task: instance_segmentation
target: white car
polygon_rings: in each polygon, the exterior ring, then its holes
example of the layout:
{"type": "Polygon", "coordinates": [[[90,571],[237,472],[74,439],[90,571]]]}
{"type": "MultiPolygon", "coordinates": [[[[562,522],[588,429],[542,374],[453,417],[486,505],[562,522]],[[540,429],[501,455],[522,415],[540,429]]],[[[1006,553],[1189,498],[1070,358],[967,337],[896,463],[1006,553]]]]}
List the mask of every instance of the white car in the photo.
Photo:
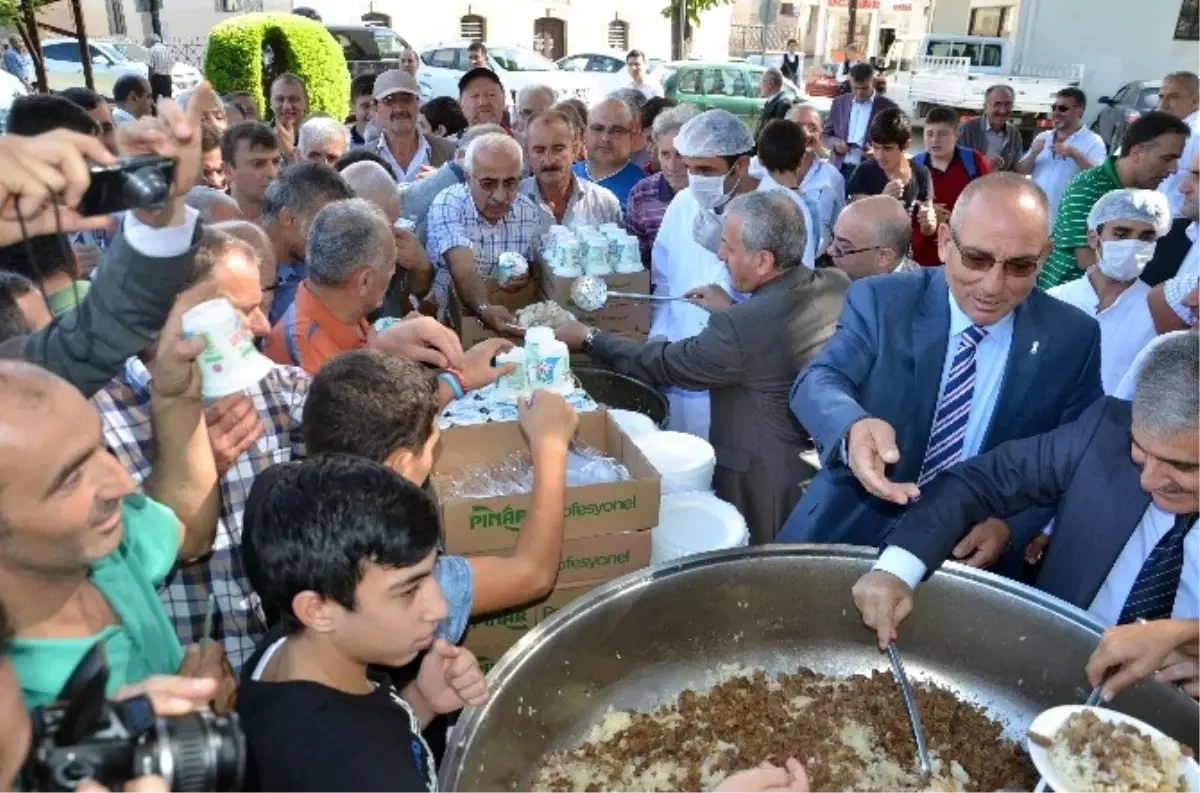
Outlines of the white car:
{"type": "MultiPolygon", "coordinates": [[[[510,107],[515,107],[517,95],[525,85],[545,84],[555,88],[560,99],[575,97],[590,105],[594,96],[599,97],[589,79],[560,71],[555,63],[531,49],[518,46],[488,45],[488,65],[499,77],[508,95],[507,100],[510,107]]],[[[459,96],[458,81],[469,68],[468,54],[469,40],[434,45],[424,48],[420,54],[422,63],[418,77],[423,97],[459,96]]]]}
{"type": "MultiPolygon", "coordinates": [[[[114,83],[122,76],[129,74],[148,75],[148,67],[144,59],[147,53],[145,49],[131,42],[89,41],[89,46],[95,91],[111,98],[114,83]]],[[[75,39],[57,38],[42,41],[42,49],[49,88],[53,90],[85,85],[79,44],[75,39]]],[[[201,80],[200,71],[185,63],[177,62],[172,70],[173,90],[177,92],[194,88],[201,80]]]]}
{"type": "MultiPolygon", "coordinates": [[[[578,74],[590,80],[599,91],[606,93],[620,89],[630,83],[630,78],[626,69],[625,53],[616,51],[588,52],[572,54],[557,61],[558,68],[565,72],[578,74]]],[[[660,59],[649,58],[646,62],[644,79],[647,83],[657,85],[661,88],[661,78],[665,75],[661,68],[665,62],[660,59]]]]}
{"type": "Polygon", "coordinates": [[[16,98],[27,95],[28,91],[23,83],[16,77],[0,69],[0,134],[6,129],[7,118],[12,104],[16,98]]]}

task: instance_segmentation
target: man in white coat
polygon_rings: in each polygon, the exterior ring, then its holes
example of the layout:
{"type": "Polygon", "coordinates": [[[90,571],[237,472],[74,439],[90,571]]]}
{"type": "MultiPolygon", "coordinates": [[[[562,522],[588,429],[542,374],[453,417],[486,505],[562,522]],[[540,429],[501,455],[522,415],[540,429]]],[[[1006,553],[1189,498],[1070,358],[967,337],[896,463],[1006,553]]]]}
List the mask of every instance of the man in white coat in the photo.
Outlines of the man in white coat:
{"type": "MultiPolygon", "coordinates": [[[[688,171],[689,186],[674,197],[666,212],[652,250],[652,279],[656,295],[681,296],[690,290],[714,283],[733,294],[727,267],[716,255],[721,243],[723,209],[735,195],[755,191],[758,182],[747,174],[755,143],[746,127],[734,115],[722,110],[709,110],[689,120],[680,130],[674,144],[688,171]]],[[[656,305],[650,335],[674,342],[697,335],[708,325],[709,311],[685,301],[670,301],[656,305]]],[[[670,428],[707,438],[710,414],[708,393],[667,389],[670,406],[670,428]]]]}

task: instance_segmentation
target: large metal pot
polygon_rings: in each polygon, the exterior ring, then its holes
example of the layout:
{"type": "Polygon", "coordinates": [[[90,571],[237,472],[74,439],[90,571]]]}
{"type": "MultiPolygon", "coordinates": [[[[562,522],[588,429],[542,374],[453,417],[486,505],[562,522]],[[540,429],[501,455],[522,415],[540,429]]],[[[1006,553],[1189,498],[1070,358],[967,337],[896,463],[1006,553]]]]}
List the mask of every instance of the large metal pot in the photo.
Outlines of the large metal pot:
{"type": "Polygon", "coordinates": [[[573,366],[572,371],[585,391],[597,402],[609,408],[633,411],[647,416],[660,428],[666,428],[669,415],[668,400],[660,390],[641,380],[604,368],[580,366],[573,366]]]}
{"type": "MultiPolygon", "coordinates": [[[[527,790],[545,753],[577,743],[608,707],[646,709],[671,699],[720,665],[733,662],[790,672],[803,665],[825,673],[845,675],[889,668],[851,602],[850,587],[874,563],[875,551],[854,546],[762,546],[701,555],[620,578],[587,594],[534,629],[500,660],[488,678],[494,695],[486,707],[466,710],[451,736],[439,779],[443,790],[527,790]]],[[[1084,612],[1018,583],[951,563],[920,587],[916,612],[902,625],[900,642],[910,676],[944,685],[997,716],[1017,741],[1037,712],[1055,705],[1083,702],[1090,690],[1083,670],[1102,628],[1084,612]]],[[[1195,748],[1199,710],[1185,694],[1159,683],[1143,683],[1118,696],[1111,705],[1149,723],[1195,748]]]]}

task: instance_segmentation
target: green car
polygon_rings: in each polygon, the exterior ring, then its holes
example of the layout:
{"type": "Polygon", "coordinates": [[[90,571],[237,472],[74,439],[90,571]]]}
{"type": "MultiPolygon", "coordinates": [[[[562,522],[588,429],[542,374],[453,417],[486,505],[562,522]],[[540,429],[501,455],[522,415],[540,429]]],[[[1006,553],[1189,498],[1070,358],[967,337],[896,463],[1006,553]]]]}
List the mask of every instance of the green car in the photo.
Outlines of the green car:
{"type": "MultiPolygon", "coordinates": [[[[767,99],[760,98],[760,79],[767,68],[747,63],[715,63],[686,61],[671,64],[673,71],[664,84],[665,97],[676,102],[694,104],[706,109],[723,109],[741,118],[752,130],[755,126],[767,99]]],[[[808,96],[790,80],[785,79],[783,92],[795,103],[813,106],[823,114],[829,112],[830,99],[808,96]]]]}

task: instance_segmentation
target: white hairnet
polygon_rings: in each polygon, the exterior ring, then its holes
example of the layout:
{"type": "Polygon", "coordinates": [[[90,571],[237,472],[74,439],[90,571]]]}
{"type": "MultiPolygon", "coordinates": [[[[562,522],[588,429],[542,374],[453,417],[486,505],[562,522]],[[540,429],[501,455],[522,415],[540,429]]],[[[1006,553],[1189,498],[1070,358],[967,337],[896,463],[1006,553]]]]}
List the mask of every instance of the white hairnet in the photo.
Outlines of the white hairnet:
{"type": "Polygon", "coordinates": [[[1088,230],[1095,230],[1100,226],[1116,220],[1134,220],[1153,224],[1159,236],[1165,236],[1170,230],[1172,219],[1169,203],[1165,195],[1159,191],[1142,189],[1119,189],[1105,194],[1098,200],[1089,213],[1087,220],[1088,230]]]}
{"type": "Polygon", "coordinates": [[[738,118],[727,111],[718,109],[713,109],[704,112],[687,121],[680,130],[675,140],[675,149],[681,155],[687,157],[708,157],[741,155],[753,150],[755,144],[749,130],[738,118]]]}

